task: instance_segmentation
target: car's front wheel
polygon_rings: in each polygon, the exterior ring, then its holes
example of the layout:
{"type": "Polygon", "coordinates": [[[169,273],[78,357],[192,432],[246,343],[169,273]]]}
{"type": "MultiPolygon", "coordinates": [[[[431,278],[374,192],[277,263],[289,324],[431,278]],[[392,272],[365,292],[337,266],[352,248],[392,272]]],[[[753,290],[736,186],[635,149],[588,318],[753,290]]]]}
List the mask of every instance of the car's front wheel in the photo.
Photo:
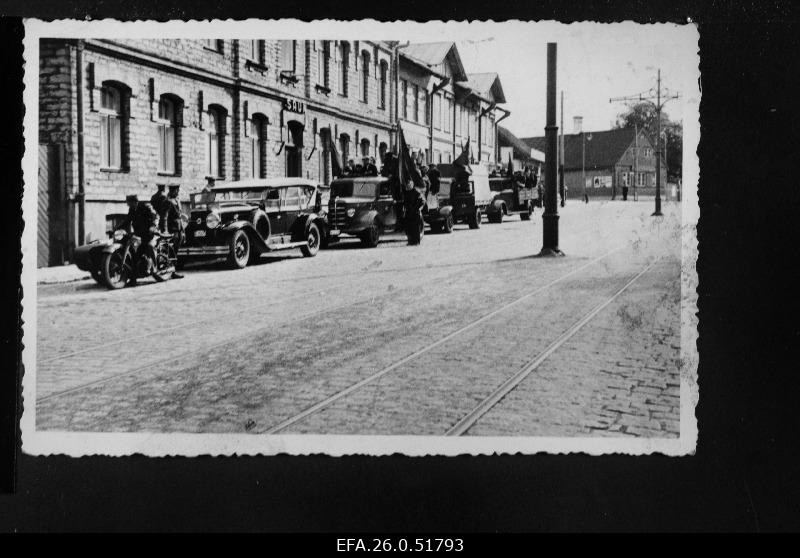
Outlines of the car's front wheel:
{"type": "Polygon", "coordinates": [[[231,236],[229,242],[229,254],[227,260],[228,265],[235,269],[240,269],[246,266],[250,257],[250,241],[246,233],[241,229],[234,232],[231,236]]]}
{"type": "Polygon", "coordinates": [[[380,230],[376,223],[373,222],[370,226],[361,233],[361,240],[362,244],[366,247],[373,248],[378,246],[380,239],[380,230]]]}
{"type": "Polygon", "coordinates": [[[309,257],[315,256],[319,250],[321,243],[321,234],[319,228],[315,223],[311,223],[308,228],[306,245],[301,247],[301,250],[304,256],[309,257]]]}

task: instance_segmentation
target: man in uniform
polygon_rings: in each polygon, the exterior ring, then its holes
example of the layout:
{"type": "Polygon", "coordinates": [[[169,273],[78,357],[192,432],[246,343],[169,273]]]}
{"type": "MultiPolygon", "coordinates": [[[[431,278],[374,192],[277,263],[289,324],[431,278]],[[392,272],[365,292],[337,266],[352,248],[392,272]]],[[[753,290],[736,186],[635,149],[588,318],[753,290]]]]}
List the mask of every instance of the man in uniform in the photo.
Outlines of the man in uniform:
{"type": "MultiPolygon", "coordinates": [[[[166,232],[173,234],[173,243],[176,255],[179,248],[183,243],[184,239],[184,231],[183,222],[181,218],[181,212],[179,196],[180,185],[170,185],[166,206],[165,216],[166,232]]],[[[183,275],[173,271],[172,278],[177,279],[183,278],[183,275]]]]}
{"type": "Polygon", "coordinates": [[[378,176],[378,171],[377,167],[375,163],[375,157],[368,157],[370,158],[364,157],[364,172],[366,176],[378,176]]]}
{"type": "Polygon", "coordinates": [[[428,169],[427,175],[430,182],[430,188],[432,194],[438,194],[440,190],[441,173],[434,163],[431,163],[428,169]]]}
{"type": "Polygon", "coordinates": [[[419,245],[421,241],[420,229],[422,222],[421,210],[425,202],[421,194],[410,180],[405,187],[404,195],[405,217],[406,232],[409,245],[419,245]]]}
{"type": "MultiPolygon", "coordinates": [[[[151,262],[155,262],[156,257],[155,252],[156,235],[159,233],[159,217],[157,213],[150,203],[146,202],[140,202],[137,195],[126,195],[126,202],[129,208],[128,216],[123,223],[122,227],[142,239],[137,258],[146,252],[151,262]]],[[[136,277],[135,273],[130,283],[136,283],[136,277]]]]}
{"type": "Polygon", "coordinates": [[[165,184],[157,184],[157,192],[150,198],[150,203],[159,216],[160,221],[161,231],[165,230],[165,217],[167,197],[165,193],[165,184]]]}

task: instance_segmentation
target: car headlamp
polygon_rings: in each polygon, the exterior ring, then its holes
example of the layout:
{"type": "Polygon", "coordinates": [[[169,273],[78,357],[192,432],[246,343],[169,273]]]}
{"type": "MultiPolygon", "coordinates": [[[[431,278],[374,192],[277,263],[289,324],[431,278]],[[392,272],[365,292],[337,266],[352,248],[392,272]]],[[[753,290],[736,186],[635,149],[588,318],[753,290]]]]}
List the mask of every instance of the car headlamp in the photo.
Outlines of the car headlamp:
{"type": "Polygon", "coordinates": [[[217,213],[211,212],[206,217],[206,227],[209,229],[215,229],[220,223],[220,219],[217,213]]]}
{"type": "Polygon", "coordinates": [[[124,238],[125,234],[125,230],[119,229],[114,231],[113,235],[113,239],[116,241],[120,241],[124,238]]]}
{"type": "Polygon", "coordinates": [[[348,208],[346,211],[346,216],[352,218],[355,214],[355,208],[348,208]]]}

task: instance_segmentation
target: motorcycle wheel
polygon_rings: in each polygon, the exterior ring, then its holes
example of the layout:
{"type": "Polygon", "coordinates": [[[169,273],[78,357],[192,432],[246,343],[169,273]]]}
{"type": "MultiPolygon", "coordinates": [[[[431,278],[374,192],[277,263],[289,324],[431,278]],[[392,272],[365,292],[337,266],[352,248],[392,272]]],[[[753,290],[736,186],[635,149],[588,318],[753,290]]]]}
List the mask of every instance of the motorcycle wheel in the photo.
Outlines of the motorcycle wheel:
{"type": "Polygon", "coordinates": [[[129,280],[132,272],[132,264],[133,256],[129,250],[117,250],[115,252],[104,254],[101,264],[101,274],[103,284],[108,288],[113,290],[125,287],[129,280]]]}
{"type": "Polygon", "coordinates": [[[153,269],[151,273],[152,277],[158,282],[163,282],[170,279],[175,270],[175,262],[176,260],[171,242],[162,242],[157,246],[156,253],[156,262],[154,262],[153,269]]]}

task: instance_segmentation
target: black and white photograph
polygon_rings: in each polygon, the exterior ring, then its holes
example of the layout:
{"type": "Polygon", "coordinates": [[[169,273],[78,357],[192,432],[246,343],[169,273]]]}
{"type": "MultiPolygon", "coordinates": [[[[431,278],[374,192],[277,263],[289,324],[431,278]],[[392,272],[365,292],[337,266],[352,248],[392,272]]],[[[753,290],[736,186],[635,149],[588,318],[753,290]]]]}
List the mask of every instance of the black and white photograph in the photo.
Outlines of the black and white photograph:
{"type": "Polygon", "coordinates": [[[22,254],[23,374],[22,451],[36,455],[388,455],[439,455],[562,452],[688,455],[694,453],[698,434],[696,242],[700,86],[697,27],[690,23],[416,22],[255,20],[146,22],[27,20],[25,27],[25,138],[22,254]]]}

